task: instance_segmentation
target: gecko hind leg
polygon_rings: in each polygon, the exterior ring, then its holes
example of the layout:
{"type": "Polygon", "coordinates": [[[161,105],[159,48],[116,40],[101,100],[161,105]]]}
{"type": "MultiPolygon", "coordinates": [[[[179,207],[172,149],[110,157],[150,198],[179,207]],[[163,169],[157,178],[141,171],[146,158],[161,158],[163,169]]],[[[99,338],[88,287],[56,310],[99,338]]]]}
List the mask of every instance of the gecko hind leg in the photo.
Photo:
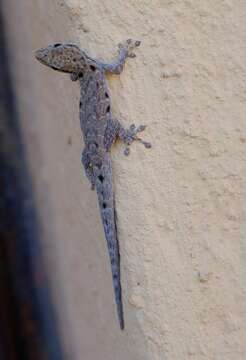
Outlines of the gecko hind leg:
{"type": "Polygon", "coordinates": [[[141,125],[137,127],[133,124],[128,128],[130,129],[125,129],[118,120],[116,120],[109,118],[108,123],[105,134],[104,141],[105,146],[107,151],[109,150],[111,146],[117,138],[120,138],[126,146],[124,153],[127,157],[129,155],[130,151],[130,146],[134,141],[138,141],[143,144],[146,148],[151,148],[151,144],[150,143],[145,141],[138,137],[138,133],[142,132],[144,131],[146,127],[145,125],[141,125]]]}
{"type": "Polygon", "coordinates": [[[139,137],[138,138],[138,133],[142,132],[146,129],[146,125],[139,125],[137,128],[135,124],[133,124],[128,128],[130,129],[125,129],[121,126],[119,130],[119,135],[118,133],[119,138],[123,141],[126,146],[124,153],[127,157],[128,156],[130,152],[130,146],[134,141],[138,141],[146,147],[144,148],[151,148],[151,144],[150,143],[145,141],[139,137]]]}
{"type": "Polygon", "coordinates": [[[91,184],[91,190],[94,190],[95,188],[95,175],[94,173],[86,150],[83,150],[81,158],[81,161],[85,171],[86,175],[89,180],[91,184]]]}

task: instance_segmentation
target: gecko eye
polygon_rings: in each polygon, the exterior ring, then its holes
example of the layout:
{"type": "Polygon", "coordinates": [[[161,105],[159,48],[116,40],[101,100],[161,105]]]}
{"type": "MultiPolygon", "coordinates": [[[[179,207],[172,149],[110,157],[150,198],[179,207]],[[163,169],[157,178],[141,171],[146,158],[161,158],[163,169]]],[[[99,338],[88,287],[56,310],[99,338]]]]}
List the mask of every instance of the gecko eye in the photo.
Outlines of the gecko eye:
{"type": "Polygon", "coordinates": [[[63,44],[59,43],[58,43],[54,44],[54,46],[55,48],[61,46],[63,44]]]}

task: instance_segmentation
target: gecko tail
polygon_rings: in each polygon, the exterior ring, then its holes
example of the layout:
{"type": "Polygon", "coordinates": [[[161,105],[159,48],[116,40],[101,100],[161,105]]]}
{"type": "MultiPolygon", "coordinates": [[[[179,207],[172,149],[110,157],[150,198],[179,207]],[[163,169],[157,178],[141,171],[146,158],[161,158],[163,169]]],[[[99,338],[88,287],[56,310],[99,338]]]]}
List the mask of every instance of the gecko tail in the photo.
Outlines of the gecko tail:
{"type": "Polygon", "coordinates": [[[112,175],[111,162],[108,156],[103,160],[103,165],[99,172],[95,183],[97,192],[101,216],[108,248],[109,255],[111,266],[113,284],[118,317],[120,326],[123,331],[124,328],[124,320],[122,298],[121,289],[120,266],[120,258],[119,245],[117,236],[116,217],[112,180],[112,175]]]}
{"type": "Polygon", "coordinates": [[[124,328],[124,317],[123,310],[122,301],[121,299],[118,303],[117,301],[117,310],[118,318],[121,330],[125,329],[124,328]]]}
{"type": "Polygon", "coordinates": [[[118,252],[117,256],[118,260],[118,265],[114,274],[114,269],[111,260],[111,265],[113,281],[117,310],[118,318],[121,330],[125,329],[124,328],[124,317],[122,299],[121,281],[120,276],[120,261],[119,244],[117,236],[116,214],[115,208],[114,209],[115,231],[116,233],[117,252],[118,252]]]}
{"type": "Polygon", "coordinates": [[[117,233],[115,212],[114,210],[114,214],[111,225],[107,226],[111,222],[110,220],[104,221],[104,214],[102,214],[105,233],[107,241],[108,248],[111,265],[112,276],[114,292],[118,318],[121,330],[125,329],[124,328],[124,317],[123,313],[122,294],[121,286],[120,267],[120,260],[119,245],[117,237],[117,233]],[[111,230],[112,228],[116,229],[112,233],[111,230]],[[108,228],[111,228],[110,231],[109,230],[108,228]]]}

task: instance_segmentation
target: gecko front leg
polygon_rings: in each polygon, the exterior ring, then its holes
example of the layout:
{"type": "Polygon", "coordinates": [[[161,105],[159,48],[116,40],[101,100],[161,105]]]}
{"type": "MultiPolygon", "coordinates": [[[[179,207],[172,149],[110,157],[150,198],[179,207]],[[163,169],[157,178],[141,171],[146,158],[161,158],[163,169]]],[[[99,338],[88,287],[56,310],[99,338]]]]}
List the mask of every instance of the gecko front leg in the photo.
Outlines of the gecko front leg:
{"type": "Polygon", "coordinates": [[[104,143],[106,149],[108,152],[110,148],[117,138],[120,138],[126,146],[124,153],[127,157],[129,155],[130,151],[130,146],[134,141],[138,141],[143,144],[146,148],[151,148],[151,144],[150,143],[145,141],[138,137],[138,133],[143,132],[147,126],[143,125],[139,125],[137,128],[135,124],[133,124],[128,128],[130,129],[125,129],[118,120],[116,120],[109,118],[108,120],[107,127],[105,132],[104,143]]]}
{"type": "Polygon", "coordinates": [[[136,47],[140,46],[141,41],[135,41],[131,39],[127,39],[124,43],[120,43],[118,46],[119,50],[118,59],[114,62],[110,63],[106,63],[98,61],[97,61],[106,73],[119,74],[123,71],[123,69],[125,62],[127,58],[133,58],[136,56],[134,52],[133,51],[136,47]]]}

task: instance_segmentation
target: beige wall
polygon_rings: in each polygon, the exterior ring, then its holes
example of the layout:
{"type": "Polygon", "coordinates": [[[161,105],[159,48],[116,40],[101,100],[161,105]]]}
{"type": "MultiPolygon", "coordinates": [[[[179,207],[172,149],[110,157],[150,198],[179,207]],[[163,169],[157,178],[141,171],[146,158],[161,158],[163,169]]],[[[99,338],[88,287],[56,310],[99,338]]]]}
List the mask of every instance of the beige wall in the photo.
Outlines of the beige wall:
{"type": "Polygon", "coordinates": [[[59,311],[59,322],[66,349],[66,359],[107,360],[184,360],[189,359],[238,360],[246,358],[246,174],[246,10],[245,0],[113,1],[109,0],[4,0],[12,67],[22,116],[22,129],[27,142],[40,211],[44,226],[44,250],[49,267],[55,300],[59,311]],[[133,121],[148,124],[144,139],[152,142],[154,149],[147,151],[137,144],[133,144],[130,158],[124,158],[122,144],[115,145],[112,153],[122,264],[122,281],[126,323],[125,331],[121,332],[117,323],[108,257],[95,194],[91,191],[80,165],[82,144],[78,115],[79,87],[65,76],[42,66],[32,57],[34,49],[56,42],[74,42],[87,49],[95,56],[112,59],[118,42],[129,37],[143,40],[136,59],[129,60],[121,77],[113,76],[109,79],[113,102],[114,113],[127,126],[133,121]]]}

